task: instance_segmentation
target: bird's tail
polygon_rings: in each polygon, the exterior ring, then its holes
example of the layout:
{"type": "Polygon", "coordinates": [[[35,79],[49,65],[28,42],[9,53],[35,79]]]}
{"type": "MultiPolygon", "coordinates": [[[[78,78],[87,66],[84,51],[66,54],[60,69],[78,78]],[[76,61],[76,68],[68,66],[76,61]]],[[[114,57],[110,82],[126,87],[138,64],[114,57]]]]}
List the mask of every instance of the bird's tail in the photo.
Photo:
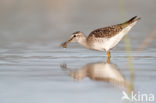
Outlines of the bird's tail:
{"type": "Polygon", "coordinates": [[[123,28],[126,27],[131,24],[141,19],[142,18],[139,18],[136,16],[127,21],[121,24],[123,28]]]}

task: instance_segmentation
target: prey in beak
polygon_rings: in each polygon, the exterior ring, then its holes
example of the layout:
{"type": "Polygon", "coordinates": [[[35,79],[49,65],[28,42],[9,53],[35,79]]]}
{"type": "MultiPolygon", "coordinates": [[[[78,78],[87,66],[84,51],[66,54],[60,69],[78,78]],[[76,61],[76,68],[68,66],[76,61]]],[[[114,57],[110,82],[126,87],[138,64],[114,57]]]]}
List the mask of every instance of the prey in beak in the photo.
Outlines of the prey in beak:
{"type": "Polygon", "coordinates": [[[70,39],[60,45],[64,48],[67,48],[67,44],[71,42],[78,42],[81,32],[79,31],[76,32],[75,31],[72,35],[70,39]]]}
{"type": "Polygon", "coordinates": [[[72,36],[68,41],[66,41],[60,45],[64,48],[67,48],[67,44],[71,42],[73,38],[72,36]]]}

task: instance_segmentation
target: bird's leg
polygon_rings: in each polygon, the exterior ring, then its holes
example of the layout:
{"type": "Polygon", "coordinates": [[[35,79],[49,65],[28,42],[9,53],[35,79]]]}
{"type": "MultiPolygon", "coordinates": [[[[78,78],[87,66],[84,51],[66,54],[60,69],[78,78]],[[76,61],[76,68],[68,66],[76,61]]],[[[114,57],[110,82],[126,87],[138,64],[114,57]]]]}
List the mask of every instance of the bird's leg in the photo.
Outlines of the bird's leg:
{"type": "Polygon", "coordinates": [[[110,63],[110,57],[107,58],[107,63],[110,63]]]}
{"type": "Polygon", "coordinates": [[[111,58],[111,52],[109,51],[107,51],[108,58],[111,58]]]}
{"type": "Polygon", "coordinates": [[[110,51],[107,51],[108,58],[107,59],[107,63],[110,63],[111,54],[110,51]]]}

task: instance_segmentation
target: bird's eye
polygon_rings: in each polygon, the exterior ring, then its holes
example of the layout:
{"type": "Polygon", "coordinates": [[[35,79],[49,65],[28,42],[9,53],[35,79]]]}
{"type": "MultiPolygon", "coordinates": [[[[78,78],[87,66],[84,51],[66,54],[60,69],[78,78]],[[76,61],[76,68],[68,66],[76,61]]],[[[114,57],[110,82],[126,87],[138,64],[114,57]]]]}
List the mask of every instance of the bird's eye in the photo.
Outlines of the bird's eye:
{"type": "Polygon", "coordinates": [[[75,35],[72,37],[76,37],[76,35],[75,35]]]}

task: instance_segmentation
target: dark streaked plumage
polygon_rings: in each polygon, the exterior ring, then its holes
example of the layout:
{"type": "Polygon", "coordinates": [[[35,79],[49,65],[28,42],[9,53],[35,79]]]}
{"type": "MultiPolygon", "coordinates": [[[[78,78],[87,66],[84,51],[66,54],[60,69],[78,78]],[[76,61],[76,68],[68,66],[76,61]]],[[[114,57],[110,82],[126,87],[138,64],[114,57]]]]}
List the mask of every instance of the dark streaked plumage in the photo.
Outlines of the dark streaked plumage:
{"type": "Polygon", "coordinates": [[[140,20],[142,18],[139,18],[136,16],[132,18],[126,22],[125,22],[120,25],[124,28],[128,26],[136,21],[140,20]]]}
{"type": "Polygon", "coordinates": [[[91,32],[88,37],[89,38],[93,36],[95,36],[97,38],[109,38],[114,36],[120,32],[126,27],[132,23],[140,19],[139,17],[138,19],[136,15],[135,17],[134,17],[128,21],[124,23],[115,25],[102,28],[97,29],[91,32]]]}
{"type": "Polygon", "coordinates": [[[80,31],[77,31],[72,34],[75,34],[80,33],[80,31]]]}
{"type": "Polygon", "coordinates": [[[123,29],[121,25],[117,24],[119,25],[115,25],[103,28],[100,28],[93,31],[89,34],[89,37],[94,36],[97,38],[101,38],[106,37],[104,38],[109,38],[117,34],[121,31],[123,30],[121,29],[123,29]]]}

